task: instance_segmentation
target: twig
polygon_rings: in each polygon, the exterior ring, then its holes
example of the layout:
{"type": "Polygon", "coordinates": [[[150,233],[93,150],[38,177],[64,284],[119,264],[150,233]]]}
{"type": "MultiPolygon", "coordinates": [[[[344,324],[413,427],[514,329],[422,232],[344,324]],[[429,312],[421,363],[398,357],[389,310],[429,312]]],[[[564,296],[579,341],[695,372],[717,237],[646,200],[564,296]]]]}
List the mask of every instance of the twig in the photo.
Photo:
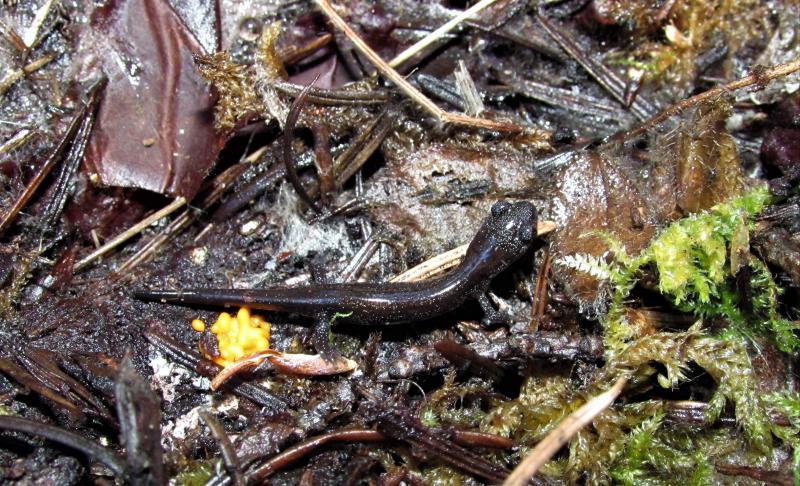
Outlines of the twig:
{"type": "Polygon", "coordinates": [[[286,65],[291,65],[296,63],[313,54],[320,49],[330,43],[333,39],[332,35],[326,33],[312,40],[306,44],[298,47],[296,46],[289,46],[283,49],[279,52],[279,56],[282,62],[286,65]]]}
{"type": "Polygon", "coordinates": [[[0,82],[0,96],[3,96],[11,86],[24,76],[31,74],[49,63],[55,59],[54,55],[47,54],[29,63],[22,68],[7,74],[0,82]]]}
{"type": "Polygon", "coordinates": [[[27,419],[9,416],[0,416],[0,430],[10,430],[43,437],[84,453],[88,457],[105,465],[116,475],[124,479],[126,475],[126,468],[123,462],[110,450],[86,439],[75,433],[67,431],[58,427],[27,419]]]}
{"type": "Polygon", "coordinates": [[[484,110],[484,105],[472,78],[466,67],[464,60],[458,60],[458,67],[454,72],[457,86],[460,94],[467,106],[466,113],[472,116],[479,116],[484,110]]]}
{"type": "Polygon", "coordinates": [[[381,442],[387,439],[382,433],[374,430],[354,429],[356,430],[341,430],[318,436],[291,447],[267,461],[247,475],[247,484],[260,484],[274,472],[284,468],[314,451],[326,444],[333,442],[381,442]]]}
{"type": "Polygon", "coordinates": [[[316,77],[295,99],[290,108],[284,124],[284,132],[282,142],[283,148],[282,152],[286,175],[298,195],[315,213],[319,214],[321,210],[317,202],[313,200],[303,186],[301,181],[297,173],[292,154],[292,137],[296,122],[304,104],[310,88],[316,81],[316,77]]]}
{"type": "Polygon", "coordinates": [[[465,254],[469,245],[465,244],[448,251],[435,256],[408,270],[390,279],[391,282],[412,282],[426,279],[444,272],[458,265],[465,254]]]}
{"type": "Polygon", "coordinates": [[[625,140],[638,135],[655,125],[691,107],[719,96],[723,94],[754,85],[764,85],[773,80],[793,73],[800,70],[800,59],[766,68],[754,68],[752,74],[718,87],[713,88],[676,103],[650,118],[634,129],[617,135],[612,140],[625,140]]]}
{"type": "Polygon", "coordinates": [[[27,54],[28,50],[28,47],[25,42],[14,29],[5,23],[0,19],[0,35],[3,35],[23,56],[27,54]]]}
{"type": "Polygon", "coordinates": [[[382,104],[386,102],[389,98],[389,94],[384,90],[362,91],[356,91],[340,89],[324,89],[311,86],[307,87],[300,86],[287,82],[276,82],[271,85],[276,89],[291,96],[296,96],[305,89],[308,89],[308,101],[316,104],[337,106],[346,105],[359,105],[382,104]]]}
{"type": "Polygon", "coordinates": [[[106,82],[105,78],[93,87],[86,113],[76,134],[70,148],[61,165],[61,169],[57,176],[54,185],[55,189],[43,212],[40,224],[44,232],[53,231],[70,194],[70,184],[79,167],[82,160],[91,135],[95,120],[95,113],[99,98],[96,94],[105,87],[106,82]]]}
{"type": "Polygon", "coordinates": [[[105,84],[105,78],[94,84],[89,91],[89,98],[86,104],[82,106],[71,122],[66,133],[45,162],[44,162],[25,189],[5,215],[0,223],[0,234],[11,225],[19,212],[27,203],[51,171],[68,145],[71,143],[87,115],[95,106],[102,88],[105,84]]]}
{"type": "Polygon", "coordinates": [[[319,186],[319,194],[320,200],[325,207],[329,207],[332,203],[335,181],[333,166],[333,159],[330,144],[330,130],[326,124],[316,124],[311,127],[313,138],[313,147],[315,158],[314,158],[317,171],[319,186]]]}
{"type": "Polygon", "coordinates": [[[532,311],[531,328],[532,332],[538,330],[538,324],[537,320],[543,316],[547,305],[547,286],[551,265],[552,257],[548,249],[546,248],[543,261],[538,271],[531,309],[532,311]]]}
{"type": "Polygon", "coordinates": [[[384,111],[377,115],[363,131],[356,136],[356,138],[347,149],[334,160],[334,171],[336,178],[336,184],[337,188],[341,188],[347,181],[361,169],[366,161],[377,149],[383,142],[392,127],[394,120],[385,109],[384,111]]]}
{"type": "Polygon", "coordinates": [[[74,270],[76,272],[84,268],[91,262],[115,248],[143,230],[153,223],[175,211],[186,204],[186,200],[182,197],[177,197],[173,202],[158,211],[145,218],[130,228],[124,231],[101,247],[96,250],[80,261],[75,265],[74,270]]]}
{"type": "Polygon", "coordinates": [[[594,397],[562,421],[560,425],[546,436],[523,460],[506,479],[502,486],[522,486],[527,485],[529,481],[536,473],[542,465],[546,462],[581,429],[587,425],[599,414],[611,405],[621,392],[627,382],[627,378],[622,377],[608,390],[594,397]]]}
{"type": "Polygon", "coordinates": [[[313,0],[336,27],[343,32],[361,54],[365,56],[378,70],[382,74],[397,86],[401,91],[442,122],[506,132],[520,132],[525,131],[526,127],[511,123],[478,118],[456,113],[447,112],[440,108],[428,98],[420,92],[401,75],[384,61],[380,56],[365,43],[361,38],[339,15],[327,0],[313,0]]]}
{"type": "Polygon", "coordinates": [[[225,466],[232,479],[235,486],[240,486],[244,484],[242,472],[241,464],[230,438],[222,425],[209,410],[201,410],[197,413],[209,429],[219,445],[225,466]]]}
{"type": "Polygon", "coordinates": [[[8,153],[25,144],[33,138],[38,133],[28,128],[23,128],[16,133],[9,139],[0,146],[0,156],[8,153]]]}
{"type": "Polygon", "coordinates": [[[23,41],[29,49],[34,47],[39,37],[39,32],[43,23],[50,12],[51,9],[54,2],[53,0],[47,0],[45,4],[38,9],[30,26],[23,35],[23,41]]]}
{"type": "MultiPolygon", "coordinates": [[[[311,438],[287,449],[250,472],[246,477],[248,484],[263,482],[269,475],[288,466],[312,453],[324,445],[331,443],[350,443],[354,442],[367,443],[383,442],[387,440],[386,435],[379,431],[368,429],[351,429],[331,432],[311,438]]],[[[487,447],[505,449],[511,448],[508,439],[495,435],[469,431],[453,431],[453,441],[463,446],[487,447]]]]}
{"type": "Polygon", "coordinates": [[[477,3],[430,33],[422,39],[406,49],[388,62],[388,66],[395,68],[440,39],[442,37],[460,24],[485,8],[492,4],[497,0],[482,0],[477,3]]]}

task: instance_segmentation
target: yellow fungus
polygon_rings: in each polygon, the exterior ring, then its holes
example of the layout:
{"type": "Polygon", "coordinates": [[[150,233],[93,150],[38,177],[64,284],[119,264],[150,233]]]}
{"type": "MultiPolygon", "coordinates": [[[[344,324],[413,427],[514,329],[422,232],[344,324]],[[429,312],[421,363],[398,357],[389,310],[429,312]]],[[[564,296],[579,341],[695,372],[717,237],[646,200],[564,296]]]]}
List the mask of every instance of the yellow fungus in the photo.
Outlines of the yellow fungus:
{"type": "MultiPolygon", "coordinates": [[[[210,356],[201,348],[206,357],[222,366],[226,366],[243,357],[259,351],[269,349],[270,324],[262,316],[252,315],[249,308],[243,307],[233,316],[226,312],[221,313],[216,321],[210,328],[211,333],[217,337],[219,356],[210,356]]],[[[205,325],[200,319],[192,320],[192,328],[199,332],[205,330],[205,325]]]]}

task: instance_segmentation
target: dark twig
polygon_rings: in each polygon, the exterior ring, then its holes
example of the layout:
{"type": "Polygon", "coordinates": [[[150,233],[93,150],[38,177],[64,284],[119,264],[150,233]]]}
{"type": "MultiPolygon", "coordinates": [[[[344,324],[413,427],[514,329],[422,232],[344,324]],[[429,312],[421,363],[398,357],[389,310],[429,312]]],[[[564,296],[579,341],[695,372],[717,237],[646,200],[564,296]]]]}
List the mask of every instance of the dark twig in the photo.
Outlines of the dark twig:
{"type": "Polygon", "coordinates": [[[592,115],[605,118],[616,117],[624,113],[620,108],[606,104],[601,100],[590,95],[566,89],[556,87],[530,80],[522,79],[514,75],[509,74],[497,69],[495,73],[499,80],[525,96],[547,104],[563,108],[578,113],[592,115]]]}
{"type": "MultiPolygon", "coordinates": [[[[354,429],[352,430],[341,430],[317,436],[291,447],[272,458],[247,474],[246,479],[247,484],[261,483],[272,474],[289,466],[299,460],[311,454],[323,446],[330,443],[370,443],[383,442],[388,439],[387,435],[379,431],[368,429],[354,429]]],[[[508,449],[513,445],[510,440],[496,435],[467,431],[453,431],[453,442],[463,445],[508,449]]]]}
{"type": "Polygon", "coordinates": [[[388,115],[388,111],[384,110],[372,120],[368,126],[360,133],[352,144],[340,155],[334,161],[334,171],[336,175],[336,186],[340,188],[357,172],[381,144],[389,132],[392,127],[393,118],[388,115]]]}
{"type": "Polygon", "coordinates": [[[333,39],[333,35],[326,33],[313,39],[304,45],[298,46],[289,46],[281,51],[279,54],[281,61],[286,65],[291,65],[296,63],[313,54],[323,47],[327,46],[333,39]]]}
{"type": "Polygon", "coordinates": [[[514,447],[513,441],[512,440],[498,435],[486,433],[470,431],[453,431],[453,441],[461,445],[476,447],[482,447],[502,449],[510,449],[514,447]]]}
{"type": "Polygon", "coordinates": [[[481,356],[473,350],[450,339],[443,339],[434,343],[434,349],[444,356],[447,360],[457,366],[468,367],[477,375],[495,381],[501,381],[505,374],[505,370],[499,366],[491,359],[481,356]]]}
{"type": "Polygon", "coordinates": [[[525,48],[530,49],[561,62],[565,61],[566,57],[558,46],[554,45],[537,32],[520,30],[519,32],[524,32],[524,36],[510,30],[506,27],[497,29],[475,20],[467,20],[465,24],[501,39],[506,40],[519,45],[525,48]]]}
{"type": "Polygon", "coordinates": [[[763,482],[767,484],[782,486],[791,486],[796,484],[793,478],[788,474],[781,471],[765,470],[760,468],[744,466],[732,464],[716,463],[715,468],[718,473],[728,476],[739,476],[753,479],[758,482],[763,482]]]}
{"type": "Polygon", "coordinates": [[[461,111],[466,111],[466,104],[458,92],[455,86],[443,79],[422,73],[416,76],[416,82],[424,93],[447,103],[461,111]]]}
{"type": "Polygon", "coordinates": [[[82,411],[87,414],[97,416],[112,424],[117,425],[116,421],[111,415],[103,403],[77,380],[63,372],[58,366],[55,361],[57,357],[56,353],[47,350],[35,348],[30,348],[17,355],[17,360],[35,377],[44,385],[59,393],[63,397],[68,399],[73,403],[81,405],[82,411]]]}
{"type": "Polygon", "coordinates": [[[115,389],[117,413],[120,422],[121,442],[127,452],[128,482],[135,486],[143,486],[160,485],[166,482],[161,444],[161,399],[153,393],[148,384],[133,367],[129,353],[120,364],[115,389]]]}
{"type": "Polygon", "coordinates": [[[436,431],[422,425],[419,420],[405,411],[395,409],[391,409],[380,414],[378,421],[378,430],[390,438],[408,443],[419,450],[435,457],[446,464],[491,482],[496,483],[503,481],[509,473],[507,469],[463,448],[436,431]]]}
{"type": "Polygon", "coordinates": [[[43,437],[81,452],[90,458],[105,465],[116,475],[124,479],[127,475],[127,470],[122,460],[112,451],[86,439],[77,434],[70,432],[58,427],[19,417],[5,416],[0,416],[0,429],[14,431],[43,437]]]}
{"type": "Polygon", "coordinates": [[[544,257],[537,273],[536,283],[533,296],[533,300],[531,308],[532,312],[531,331],[538,331],[538,321],[544,314],[547,304],[547,287],[551,266],[552,258],[549,249],[545,249],[544,257]]]}
{"type": "Polygon", "coordinates": [[[311,198],[303,186],[300,180],[295,167],[292,155],[292,135],[298,118],[309,92],[309,88],[314,84],[315,80],[299,94],[292,104],[284,125],[283,146],[283,161],[285,166],[286,176],[295,189],[299,197],[312,209],[318,214],[322,212],[316,201],[311,198]]]}
{"type": "Polygon", "coordinates": [[[43,384],[39,379],[15,363],[4,358],[0,358],[0,371],[24,387],[36,393],[46,399],[50,401],[60,409],[67,412],[73,420],[79,420],[83,418],[83,412],[78,406],[60,393],[43,384]]]}
{"type": "Polygon", "coordinates": [[[770,81],[793,73],[800,70],[800,58],[790,62],[773,66],[766,68],[754,69],[752,74],[718,87],[713,88],[674,104],[648,119],[635,129],[615,135],[611,140],[627,140],[640,135],[650,128],[691,107],[716,98],[733,91],[755,85],[765,86],[770,81]]]}
{"type": "Polygon", "coordinates": [[[568,334],[559,332],[537,331],[537,332],[521,334],[513,336],[508,340],[511,348],[519,355],[528,358],[553,359],[595,361],[602,358],[604,350],[602,340],[597,336],[592,335],[568,334]]]}
{"type": "Polygon", "coordinates": [[[201,410],[198,412],[200,417],[209,429],[219,445],[222,456],[226,469],[232,478],[234,486],[240,486],[244,484],[244,477],[243,479],[241,464],[229,437],[221,423],[215,418],[213,414],[206,410],[201,410]]]}
{"type": "Polygon", "coordinates": [[[338,89],[325,89],[312,86],[303,87],[291,83],[283,82],[278,82],[271,85],[276,89],[291,96],[298,96],[304,89],[308,90],[307,100],[316,104],[341,106],[342,105],[367,105],[380,104],[386,102],[389,98],[388,93],[384,90],[358,91],[338,89]]]}
{"type": "Polygon", "coordinates": [[[339,442],[347,443],[354,442],[381,442],[385,440],[385,436],[378,431],[365,429],[358,429],[354,430],[342,430],[321,435],[296,445],[275,456],[249,473],[246,478],[248,484],[254,484],[262,482],[273,473],[284,468],[305,457],[325,444],[339,442]]]}
{"type": "Polygon", "coordinates": [[[86,107],[86,112],[56,180],[54,192],[44,211],[41,224],[43,231],[52,230],[63,210],[69,195],[70,184],[81,163],[94,125],[96,108],[99,100],[98,94],[104,89],[106,82],[105,78],[90,87],[89,100],[86,107]]]}
{"type": "Polygon", "coordinates": [[[89,98],[86,104],[81,107],[71,122],[65,134],[45,162],[36,173],[23,192],[4,216],[0,222],[0,234],[4,231],[12,224],[20,210],[25,206],[48,175],[60,158],[66,148],[72,141],[90,110],[94,108],[102,88],[106,81],[104,77],[89,88],[89,98]]]}
{"type": "MultiPolygon", "coordinates": [[[[211,219],[212,223],[219,223],[227,220],[243,207],[285,178],[285,166],[281,163],[271,165],[265,172],[252,177],[250,181],[235,190],[231,197],[220,204],[213,214],[211,219]]],[[[297,169],[305,169],[313,166],[314,162],[311,152],[306,152],[295,159],[295,165],[297,169]]],[[[332,153],[337,153],[341,151],[344,146],[338,145],[332,148],[332,153]]],[[[268,162],[262,160],[261,164],[267,164],[268,162]]]]}

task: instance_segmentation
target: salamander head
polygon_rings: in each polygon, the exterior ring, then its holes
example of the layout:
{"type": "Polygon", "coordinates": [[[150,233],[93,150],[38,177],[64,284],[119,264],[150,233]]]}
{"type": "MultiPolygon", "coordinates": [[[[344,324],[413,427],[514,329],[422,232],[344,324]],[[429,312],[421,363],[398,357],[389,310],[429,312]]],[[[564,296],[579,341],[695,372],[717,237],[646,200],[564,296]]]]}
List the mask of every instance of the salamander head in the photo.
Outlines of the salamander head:
{"type": "Polygon", "coordinates": [[[512,203],[505,201],[501,201],[494,204],[489,215],[472,241],[466,254],[465,261],[471,261],[489,272],[492,276],[502,271],[517,260],[529,250],[537,235],[537,209],[529,202],[525,201],[512,203]]]}

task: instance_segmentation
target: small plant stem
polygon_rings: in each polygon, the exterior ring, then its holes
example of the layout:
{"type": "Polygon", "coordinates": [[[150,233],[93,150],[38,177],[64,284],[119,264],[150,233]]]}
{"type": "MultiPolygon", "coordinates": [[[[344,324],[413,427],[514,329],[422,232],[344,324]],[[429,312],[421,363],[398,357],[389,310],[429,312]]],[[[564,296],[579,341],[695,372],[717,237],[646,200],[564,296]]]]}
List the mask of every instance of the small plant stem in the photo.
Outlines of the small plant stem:
{"type": "Polygon", "coordinates": [[[396,68],[412,57],[437,41],[460,24],[482,10],[494,3],[497,0],[481,0],[473,6],[454,17],[396,56],[392,60],[387,63],[389,67],[396,68]]]}

